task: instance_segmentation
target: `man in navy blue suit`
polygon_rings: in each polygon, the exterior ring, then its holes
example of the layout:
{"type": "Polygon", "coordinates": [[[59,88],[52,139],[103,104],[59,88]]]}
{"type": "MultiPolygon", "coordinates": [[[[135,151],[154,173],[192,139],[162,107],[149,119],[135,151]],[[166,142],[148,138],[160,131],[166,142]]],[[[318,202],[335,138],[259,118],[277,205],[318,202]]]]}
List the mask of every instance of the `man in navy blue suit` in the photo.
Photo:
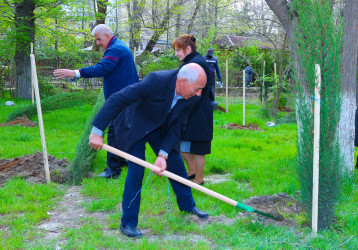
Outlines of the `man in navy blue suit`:
{"type": "MultiPolygon", "coordinates": [[[[126,152],[145,161],[145,145],[147,141],[157,156],[155,164],[160,170],[153,172],[159,176],[165,169],[188,180],[187,172],[179,152],[179,142],[181,129],[194,105],[199,101],[201,93],[207,81],[204,70],[197,64],[192,63],[184,66],[179,70],[160,71],[151,73],[140,82],[131,85],[112,95],[105,103],[92,122],[93,128],[89,140],[89,145],[96,150],[101,150],[103,143],[102,134],[109,122],[114,119],[114,125],[118,149],[126,152]]],[[[140,194],[135,198],[137,192],[141,190],[144,173],[144,168],[132,162],[128,162],[128,172],[125,183],[122,205],[123,211],[120,230],[129,237],[141,237],[143,233],[137,228],[140,203],[140,194]]],[[[203,219],[208,218],[208,214],[198,209],[195,204],[190,187],[170,179],[172,187],[177,197],[177,202],[180,210],[192,213],[203,219]]]]}

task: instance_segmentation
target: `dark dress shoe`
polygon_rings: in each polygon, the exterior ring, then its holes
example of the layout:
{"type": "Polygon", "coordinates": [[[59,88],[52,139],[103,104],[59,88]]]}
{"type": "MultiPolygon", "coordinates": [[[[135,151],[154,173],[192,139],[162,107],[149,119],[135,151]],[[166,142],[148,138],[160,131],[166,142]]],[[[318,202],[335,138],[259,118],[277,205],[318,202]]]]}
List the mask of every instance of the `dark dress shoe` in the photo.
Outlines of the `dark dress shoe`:
{"type": "Polygon", "coordinates": [[[202,183],[197,183],[193,181],[194,183],[202,186],[204,185],[204,181],[200,182],[202,183]]]}
{"type": "Polygon", "coordinates": [[[124,226],[120,225],[120,229],[122,232],[124,234],[129,237],[133,237],[138,238],[142,237],[142,234],[140,230],[136,227],[135,227],[128,225],[124,226]]]}
{"type": "Polygon", "coordinates": [[[189,178],[187,179],[191,180],[195,179],[195,176],[197,175],[194,174],[187,177],[189,178]]]}
{"type": "Polygon", "coordinates": [[[191,211],[189,212],[191,213],[198,216],[199,218],[206,219],[209,217],[208,213],[204,212],[200,210],[196,207],[193,207],[191,211]]]}
{"type": "Polygon", "coordinates": [[[109,167],[107,167],[104,171],[104,172],[98,175],[97,176],[97,177],[108,178],[108,179],[110,178],[114,179],[119,177],[121,173],[121,171],[114,171],[109,167]]]}
{"type": "Polygon", "coordinates": [[[211,104],[213,110],[217,109],[218,107],[218,103],[216,101],[212,101],[211,104]]]}

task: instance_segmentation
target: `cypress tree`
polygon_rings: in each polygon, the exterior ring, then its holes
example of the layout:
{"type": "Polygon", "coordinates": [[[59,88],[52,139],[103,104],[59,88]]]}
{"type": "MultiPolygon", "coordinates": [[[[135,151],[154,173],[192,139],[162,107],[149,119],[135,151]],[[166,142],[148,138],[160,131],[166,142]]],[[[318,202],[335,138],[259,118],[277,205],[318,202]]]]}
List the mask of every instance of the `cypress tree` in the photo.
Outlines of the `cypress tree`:
{"type": "Polygon", "coordinates": [[[88,117],[84,131],[78,144],[76,149],[76,153],[75,158],[72,163],[70,169],[70,180],[72,183],[77,185],[81,183],[82,179],[89,171],[91,167],[91,164],[97,155],[98,151],[97,151],[88,146],[89,141],[89,137],[91,132],[92,127],[91,123],[101,107],[104,103],[104,99],[103,88],[98,96],[97,101],[93,109],[92,114],[88,117]]]}
{"type": "Polygon", "coordinates": [[[312,204],[312,181],[314,122],[313,112],[314,102],[319,100],[321,107],[320,124],[319,167],[319,190],[318,229],[324,229],[330,226],[334,219],[334,209],[340,190],[340,183],[343,163],[341,158],[338,137],[338,126],[341,109],[340,80],[340,70],[342,39],[343,34],[340,20],[335,18],[331,5],[331,1],[319,0],[295,0],[292,4],[294,10],[299,17],[295,37],[297,44],[294,48],[299,56],[299,60],[303,71],[303,78],[307,83],[301,83],[296,71],[297,91],[296,99],[299,135],[298,141],[297,170],[301,186],[303,207],[310,218],[311,214],[312,204]],[[315,79],[315,64],[319,64],[321,68],[321,99],[316,101],[314,97],[315,79]]]}

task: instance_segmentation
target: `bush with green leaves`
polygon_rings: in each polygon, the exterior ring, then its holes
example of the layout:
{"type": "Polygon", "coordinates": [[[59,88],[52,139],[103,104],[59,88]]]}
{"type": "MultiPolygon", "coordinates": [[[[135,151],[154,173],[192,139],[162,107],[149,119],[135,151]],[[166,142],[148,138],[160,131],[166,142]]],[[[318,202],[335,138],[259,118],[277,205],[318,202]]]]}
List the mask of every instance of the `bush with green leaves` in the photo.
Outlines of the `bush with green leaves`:
{"type": "Polygon", "coordinates": [[[168,49],[163,52],[159,57],[154,54],[149,55],[142,63],[141,66],[140,73],[143,77],[150,73],[156,71],[166,70],[177,69],[181,64],[181,63],[178,58],[174,55],[174,51],[172,49],[168,49]]]}

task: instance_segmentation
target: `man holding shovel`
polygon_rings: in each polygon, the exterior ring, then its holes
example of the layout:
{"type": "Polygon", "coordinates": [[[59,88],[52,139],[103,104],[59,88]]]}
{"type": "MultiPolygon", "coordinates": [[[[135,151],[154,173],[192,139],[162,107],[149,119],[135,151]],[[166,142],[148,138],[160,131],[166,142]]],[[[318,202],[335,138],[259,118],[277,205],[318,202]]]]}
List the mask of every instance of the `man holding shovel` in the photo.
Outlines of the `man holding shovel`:
{"type": "MultiPolygon", "coordinates": [[[[93,29],[92,34],[95,38],[96,44],[104,50],[104,55],[101,61],[97,64],[93,66],[83,68],[78,70],[60,69],[55,70],[53,73],[57,78],[73,77],[82,78],[103,77],[103,87],[105,99],[108,99],[112,94],[133,83],[138,82],[138,76],[130,49],[121,41],[114,36],[110,28],[104,24],[99,24],[93,29]]],[[[108,167],[97,177],[110,178],[117,178],[121,173],[121,167],[126,166],[127,164],[126,160],[110,153],[107,153],[107,163],[108,167]]],[[[107,140],[109,145],[116,147],[115,133],[112,122],[108,126],[107,140]]]]}
{"type": "MultiPolygon", "coordinates": [[[[118,149],[145,161],[145,145],[147,141],[157,156],[155,164],[160,169],[153,172],[159,176],[165,169],[183,178],[189,179],[182,159],[179,152],[179,142],[181,128],[191,110],[200,98],[201,92],[206,83],[206,76],[204,70],[197,64],[190,63],[182,67],[179,72],[175,70],[152,72],[140,82],[131,85],[112,95],[105,103],[92,122],[93,128],[89,140],[89,145],[99,151],[103,145],[102,133],[111,120],[115,119],[114,124],[118,149]]],[[[137,228],[140,204],[140,193],[136,196],[137,192],[141,190],[144,173],[144,168],[130,161],[128,161],[128,172],[125,183],[122,205],[123,211],[120,230],[128,237],[141,237],[143,233],[137,228]]],[[[177,197],[177,202],[180,210],[194,214],[203,219],[208,218],[208,214],[198,209],[195,204],[190,187],[170,179],[172,187],[177,197]]]]}

